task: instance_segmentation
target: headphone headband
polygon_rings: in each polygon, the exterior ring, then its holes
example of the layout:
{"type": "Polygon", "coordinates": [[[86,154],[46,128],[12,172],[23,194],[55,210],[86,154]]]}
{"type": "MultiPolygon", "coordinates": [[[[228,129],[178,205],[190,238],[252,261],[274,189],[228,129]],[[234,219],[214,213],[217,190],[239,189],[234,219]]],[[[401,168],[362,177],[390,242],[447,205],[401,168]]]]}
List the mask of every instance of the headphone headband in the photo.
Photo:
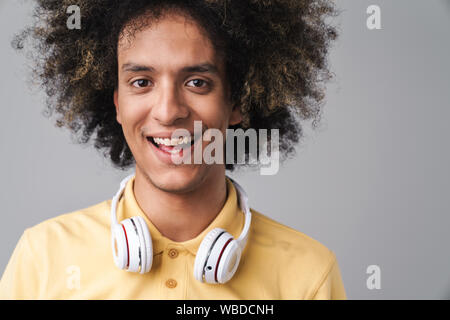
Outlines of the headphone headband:
{"type": "Polygon", "coordinates": [[[250,223],[251,225],[251,214],[250,209],[248,205],[248,198],[247,194],[243,188],[234,180],[231,178],[227,176],[228,179],[232,182],[236,189],[238,196],[239,206],[240,204],[241,209],[244,213],[245,217],[245,221],[243,229],[240,235],[236,240],[241,248],[243,250],[246,244],[248,238],[250,223]]]}
{"type": "Polygon", "coordinates": [[[118,201],[123,193],[127,183],[135,174],[133,173],[128,176],[121,181],[119,189],[112,199],[111,208],[111,220],[112,224],[111,227],[114,225],[118,225],[116,210],[118,201]]]}

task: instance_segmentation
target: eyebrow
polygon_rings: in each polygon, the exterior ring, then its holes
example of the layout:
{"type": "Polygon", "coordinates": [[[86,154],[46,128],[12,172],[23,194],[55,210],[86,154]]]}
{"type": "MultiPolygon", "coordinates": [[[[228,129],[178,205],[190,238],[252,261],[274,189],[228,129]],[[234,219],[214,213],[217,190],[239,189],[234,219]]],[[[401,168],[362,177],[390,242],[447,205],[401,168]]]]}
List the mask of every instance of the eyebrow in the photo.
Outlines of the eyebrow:
{"type": "Polygon", "coordinates": [[[138,72],[147,71],[154,72],[155,70],[153,67],[149,66],[142,65],[131,63],[127,63],[122,66],[122,70],[126,72],[138,72]]]}
{"type": "MultiPolygon", "coordinates": [[[[210,63],[203,63],[195,65],[187,66],[186,66],[181,69],[181,72],[186,73],[198,72],[199,73],[209,73],[217,75],[219,75],[219,73],[218,68],[214,65],[210,63]]],[[[150,66],[143,65],[131,63],[127,63],[122,66],[122,70],[125,72],[155,72],[156,70],[154,67],[150,66]]]]}
{"type": "Polygon", "coordinates": [[[196,65],[183,67],[181,71],[184,72],[188,73],[191,72],[206,73],[210,73],[218,75],[219,73],[217,67],[212,64],[208,63],[204,63],[196,65]]]}

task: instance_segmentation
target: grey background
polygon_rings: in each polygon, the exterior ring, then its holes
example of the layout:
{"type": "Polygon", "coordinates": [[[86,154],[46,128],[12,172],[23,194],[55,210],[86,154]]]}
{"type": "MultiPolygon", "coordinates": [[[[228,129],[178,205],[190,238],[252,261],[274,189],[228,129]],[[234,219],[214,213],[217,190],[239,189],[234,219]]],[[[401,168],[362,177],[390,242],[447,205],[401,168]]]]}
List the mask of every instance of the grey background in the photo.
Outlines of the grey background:
{"type": "MultiPolygon", "coordinates": [[[[252,207],[274,219],[317,239],[336,253],[349,299],[450,299],[449,215],[450,209],[450,154],[449,149],[450,85],[450,2],[443,0],[389,0],[341,0],[336,3],[344,11],[337,20],[341,34],[330,53],[330,63],[336,79],[327,86],[327,98],[321,126],[314,130],[305,122],[305,139],[298,147],[296,157],[284,163],[276,176],[260,176],[258,171],[238,172],[232,175],[247,189],[252,207]],[[374,3],[381,7],[382,30],[368,30],[366,26],[366,7],[374,3]],[[381,290],[369,290],[366,286],[366,268],[373,263],[381,268],[381,290]]],[[[0,0],[0,97],[1,101],[0,160],[2,219],[0,226],[0,273],[4,269],[23,230],[49,218],[96,204],[112,197],[121,179],[128,173],[114,170],[92,146],[81,146],[73,143],[68,132],[57,128],[41,114],[44,109],[42,93],[30,91],[25,57],[10,47],[12,36],[31,21],[31,1],[0,0]]]]}

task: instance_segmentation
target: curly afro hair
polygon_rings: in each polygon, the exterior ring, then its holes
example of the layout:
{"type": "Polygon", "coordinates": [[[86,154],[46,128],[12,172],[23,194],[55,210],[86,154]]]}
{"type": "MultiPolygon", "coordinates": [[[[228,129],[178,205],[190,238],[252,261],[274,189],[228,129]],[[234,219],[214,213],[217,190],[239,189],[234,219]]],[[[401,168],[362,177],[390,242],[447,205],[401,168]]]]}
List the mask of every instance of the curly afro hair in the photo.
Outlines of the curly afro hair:
{"type": "MultiPolygon", "coordinates": [[[[279,129],[280,153],[283,159],[293,152],[303,133],[300,121],[312,119],[313,128],[319,122],[322,109],[325,89],[323,83],[332,78],[327,63],[327,54],[332,40],[337,38],[337,29],[326,22],[327,17],[337,16],[338,11],[330,0],[110,0],[36,0],[34,15],[36,23],[16,36],[13,45],[16,49],[24,49],[28,40],[32,49],[33,74],[47,94],[47,117],[57,112],[56,126],[69,128],[76,136],[79,143],[87,143],[95,133],[94,146],[110,159],[115,167],[124,170],[134,164],[134,158],[126,142],[121,125],[117,122],[113,100],[113,93],[118,81],[117,44],[125,29],[139,31],[149,19],[139,19],[143,16],[156,19],[169,10],[177,10],[194,19],[206,32],[218,53],[224,54],[226,71],[233,105],[240,107],[243,118],[242,123],[229,128],[260,129],[279,129]],[[72,5],[78,5],[81,13],[81,29],[70,30],[66,25],[69,14],[65,11],[72,5]]],[[[233,171],[234,165],[227,163],[226,168],[233,171]]]]}

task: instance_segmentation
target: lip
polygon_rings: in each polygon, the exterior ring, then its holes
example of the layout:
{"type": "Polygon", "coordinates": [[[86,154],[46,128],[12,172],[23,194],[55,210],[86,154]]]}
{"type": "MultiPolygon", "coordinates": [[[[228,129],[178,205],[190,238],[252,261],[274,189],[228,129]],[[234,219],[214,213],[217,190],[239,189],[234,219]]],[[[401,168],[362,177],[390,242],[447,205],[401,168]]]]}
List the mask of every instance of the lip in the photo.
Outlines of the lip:
{"type": "MultiPolygon", "coordinates": [[[[156,146],[148,139],[149,137],[158,138],[171,138],[171,136],[166,133],[162,134],[161,133],[157,135],[149,135],[145,138],[146,142],[159,160],[164,163],[170,165],[176,165],[172,159],[172,154],[163,150],[162,150],[156,146]]],[[[185,152],[189,151],[191,154],[191,159],[193,159],[193,151],[196,144],[204,140],[202,139],[203,135],[201,135],[198,139],[194,141],[190,147],[190,148],[181,149],[180,156],[181,157],[183,157],[185,152]]]]}
{"type": "MultiPolygon", "coordinates": [[[[146,138],[150,137],[155,138],[171,138],[173,134],[175,131],[171,132],[163,132],[151,134],[146,135],[146,138]]],[[[183,129],[188,131],[190,135],[190,137],[193,137],[194,135],[194,133],[186,129],[183,129]]],[[[178,137],[183,136],[184,138],[184,135],[177,135],[178,137]]]]}

